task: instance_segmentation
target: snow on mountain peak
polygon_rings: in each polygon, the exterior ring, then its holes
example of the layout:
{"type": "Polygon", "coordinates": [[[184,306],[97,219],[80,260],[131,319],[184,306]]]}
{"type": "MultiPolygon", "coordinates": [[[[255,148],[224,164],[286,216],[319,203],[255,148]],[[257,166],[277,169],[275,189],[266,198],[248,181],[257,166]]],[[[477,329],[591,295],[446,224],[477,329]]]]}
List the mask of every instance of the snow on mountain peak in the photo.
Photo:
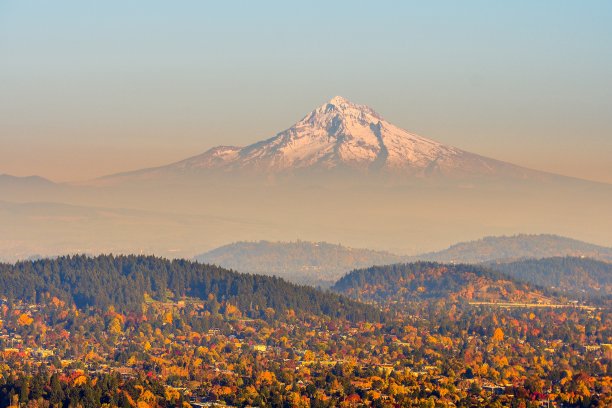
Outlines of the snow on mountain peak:
{"type": "Polygon", "coordinates": [[[341,96],[336,96],[314,110],[309,116],[319,115],[336,116],[344,117],[349,116],[357,119],[360,118],[363,120],[381,120],[382,118],[371,108],[365,105],[359,105],[352,102],[341,96]]]}
{"type": "Polygon", "coordinates": [[[340,96],[336,96],[315,109],[291,127],[273,137],[242,148],[236,147],[219,147],[211,149],[205,153],[172,165],[184,169],[217,169],[227,171],[242,170],[272,172],[290,172],[307,169],[336,169],[347,168],[362,171],[383,171],[415,175],[448,174],[468,174],[495,173],[503,167],[499,162],[469,153],[411,133],[388,122],[368,106],[356,104],[340,96]]]}
{"type": "Polygon", "coordinates": [[[347,104],[351,104],[347,99],[341,96],[336,96],[329,100],[328,104],[337,105],[347,104]]]}

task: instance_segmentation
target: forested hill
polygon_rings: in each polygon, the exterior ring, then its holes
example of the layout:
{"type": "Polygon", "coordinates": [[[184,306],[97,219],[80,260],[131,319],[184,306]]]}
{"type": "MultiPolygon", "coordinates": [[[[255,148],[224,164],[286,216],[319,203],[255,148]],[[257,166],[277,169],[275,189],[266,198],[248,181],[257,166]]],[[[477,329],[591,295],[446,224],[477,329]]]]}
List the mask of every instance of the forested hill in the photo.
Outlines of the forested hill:
{"type": "Polygon", "coordinates": [[[581,297],[594,297],[609,296],[612,292],[612,263],[609,263],[587,258],[569,257],[555,257],[543,259],[532,259],[508,263],[498,263],[488,265],[492,268],[520,280],[532,283],[540,286],[552,288],[581,297]]]}
{"type": "Polygon", "coordinates": [[[400,262],[403,258],[388,252],[353,248],[322,242],[308,242],[304,241],[288,242],[278,242],[260,241],[258,242],[238,242],[223,246],[195,257],[198,261],[215,264],[243,272],[254,273],[279,276],[293,282],[317,286],[328,287],[345,274],[354,269],[400,262]]]}
{"type": "Polygon", "coordinates": [[[486,301],[518,301],[522,302],[541,301],[546,301],[544,294],[539,290],[532,287],[528,284],[516,281],[499,272],[484,267],[464,264],[451,265],[428,262],[416,262],[418,263],[399,264],[372,267],[354,271],[343,277],[333,286],[332,290],[365,301],[374,301],[382,304],[399,303],[415,300],[436,299],[486,301]]]}
{"type": "Polygon", "coordinates": [[[169,296],[177,300],[185,296],[207,299],[211,293],[220,301],[236,306],[246,316],[254,318],[265,318],[265,309],[272,308],[279,317],[291,308],[297,313],[309,313],[337,318],[345,318],[352,321],[365,320],[375,321],[381,318],[380,312],[373,308],[332,293],[326,293],[313,288],[294,285],[279,278],[265,276],[242,274],[211,265],[205,265],[183,260],[172,261],[150,256],[121,256],[103,255],[98,257],[71,256],[12,264],[0,264],[0,296],[33,302],[48,294],[75,305],[80,308],[93,307],[105,309],[112,305],[119,311],[139,311],[146,294],[157,300],[165,300],[169,296]]]}
{"type": "Polygon", "coordinates": [[[508,262],[523,259],[534,258],[545,258],[563,256],[587,257],[607,261],[612,261],[612,248],[600,246],[569,238],[548,234],[531,235],[527,234],[518,234],[520,235],[487,237],[474,241],[457,243],[442,251],[427,253],[410,257],[409,261],[424,261],[466,263],[479,263],[497,261],[508,262]]]}

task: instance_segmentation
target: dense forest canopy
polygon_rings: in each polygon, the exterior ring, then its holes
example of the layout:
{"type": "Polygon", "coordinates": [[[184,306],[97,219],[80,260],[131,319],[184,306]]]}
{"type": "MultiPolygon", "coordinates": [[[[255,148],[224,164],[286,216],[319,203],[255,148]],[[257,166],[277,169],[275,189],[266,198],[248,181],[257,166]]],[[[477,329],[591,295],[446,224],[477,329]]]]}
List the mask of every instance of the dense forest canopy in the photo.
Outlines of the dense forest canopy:
{"type": "Polygon", "coordinates": [[[432,262],[417,262],[411,263],[372,267],[353,271],[342,278],[333,286],[332,290],[363,300],[370,300],[382,303],[421,299],[444,298],[496,301],[534,300],[538,298],[543,298],[544,294],[541,289],[533,287],[526,283],[515,280],[502,273],[485,267],[465,264],[443,264],[432,262]]]}
{"type": "Polygon", "coordinates": [[[352,320],[380,320],[380,312],[369,306],[360,304],[342,296],[288,283],[280,278],[237,273],[216,266],[200,264],[184,260],[168,260],[150,256],[124,256],[102,255],[97,257],[79,256],[66,256],[55,259],[21,262],[14,265],[0,263],[0,296],[34,303],[47,293],[81,308],[94,307],[105,309],[112,306],[122,311],[139,311],[146,294],[157,300],[164,300],[169,296],[177,299],[185,296],[205,299],[212,294],[220,301],[229,302],[251,317],[265,317],[265,310],[272,307],[278,315],[290,309],[298,313],[311,313],[352,320]]]}
{"type": "Polygon", "coordinates": [[[496,263],[488,265],[493,269],[497,270],[517,279],[541,286],[552,288],[575,295],[580,295],[584,297],[610,296],[612,292],[612,263],[603,262],[593,259],[577,257],[554,257],[542,259],[531,259],[507,263],[496,263]]]}
{"type": "Polygon", "coordinates": [[[534,406],[549,402],[565,406],[611,406],[610,356],[612,351],[609,307],[524,303],[512,308],[490,302],[468,302],[464,300],[543,300],[544,292],[485,267],[429,263],[401,264],[356,271],[345,277],[337,286],[351,296],[374,303],[385,310],[383,321],[362,321],[362,317],[381,317],[377,310],[336,295],[294,285],[277,278],[239,274],[208,265],[150,257],[106,255],[93,258],[80,256],[0,266],[0,407],[97,406],[105,404],[142,408],[224,403],[230,406],[317,407],[359,406],[534,406]]]}

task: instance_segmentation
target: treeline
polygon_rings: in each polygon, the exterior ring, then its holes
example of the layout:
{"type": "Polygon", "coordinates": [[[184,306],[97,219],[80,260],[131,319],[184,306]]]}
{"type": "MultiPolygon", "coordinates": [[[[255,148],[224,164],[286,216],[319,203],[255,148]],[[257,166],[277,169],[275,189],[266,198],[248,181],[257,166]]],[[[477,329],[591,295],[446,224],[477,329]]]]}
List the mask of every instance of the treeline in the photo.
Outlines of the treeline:
{"type": "Polygon", "coordinates": [[[548,287],[580,297],[592,297],[609,296],[612,290],[612,263],[603,262],[594,259],[577,257],[553,257],[542,259],[531,259],[507,263],[497,263],[488,265],[492,268],[520,280],[541,286],[548,287]]]}
{"type": "Polygon", "coordinates": [[[208,298],[211,293],[216,299],[236,305],[242,313],[251,318],[266,318],[266,309],[273,308],[277,319],[290,310],[299,313],[309,313],[354,321],[380,321],[383,317],[379,310],[338,295],[288,283],[280,278],[237,273],[216,266],[200,264],[184,260],[168,260],[150,256],[124,256],[102,255],[97,257],[79,256],[67,256],[30,262],[20,262],[14,265],[0,263],[0,296],[31,302],[38,302],[45,296],[50,295],[81,308],[91,307],[105,309],[111,306],[120,311],[129,312],[139,311],[146,293],[156,300],[166,300],[168,296],[178,299],[185,297],[208,298]]]}

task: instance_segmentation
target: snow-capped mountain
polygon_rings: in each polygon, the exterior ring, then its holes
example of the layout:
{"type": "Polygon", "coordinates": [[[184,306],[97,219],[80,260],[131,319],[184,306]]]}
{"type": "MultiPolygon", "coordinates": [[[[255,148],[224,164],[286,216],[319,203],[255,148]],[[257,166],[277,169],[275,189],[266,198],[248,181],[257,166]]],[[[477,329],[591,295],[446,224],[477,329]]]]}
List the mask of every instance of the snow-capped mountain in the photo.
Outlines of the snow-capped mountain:
{"type": "Polygon", "coordinates": [[[174,173],[195,173],[206,171],[234,172],[244,170],[254,173],[279,173],[292,174],[308,170],[329,171],[333,169],[372,173],[389,173],[418,176],[507,176],[527,178],[541,173],[503,162],[481,156],[413,134],[390,123],[368,106],[355,104],[340,96],[336,96],[311,112],[293,126],[271,138],[244,147],[228,146],[217,146],[201,154],[160,168],[141,170],[138,174],[158,173],[170,170],[174,173]]]}

